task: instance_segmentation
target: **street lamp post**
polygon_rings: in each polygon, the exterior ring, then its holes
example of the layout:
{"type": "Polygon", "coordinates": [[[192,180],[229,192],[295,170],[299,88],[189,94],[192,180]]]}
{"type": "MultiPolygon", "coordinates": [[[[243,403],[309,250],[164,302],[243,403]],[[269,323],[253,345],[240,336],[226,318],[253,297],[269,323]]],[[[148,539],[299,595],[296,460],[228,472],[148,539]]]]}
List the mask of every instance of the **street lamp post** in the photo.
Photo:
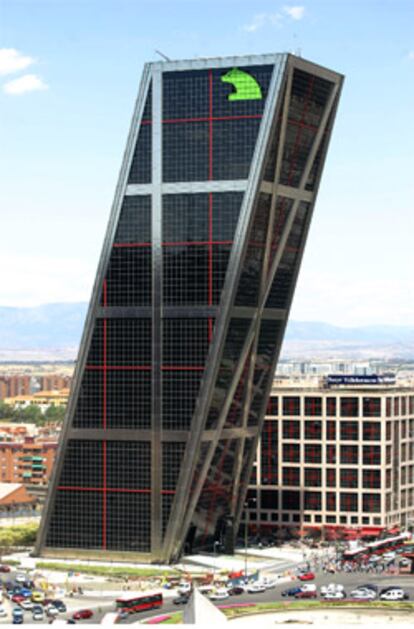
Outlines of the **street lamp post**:
{"type": "Polygon", "coordinates": [[[245,520],[245,568],[244,572],[245,578],[245,582],[247,582],[247,552],[248,534],[249,516],[248,503],[246,502],[244,506],[245,506],[245,515],[246,513],[245,520]]]}
{"type": "Polygon", "coordinates": [[[245,546],[245,579],[247,582],[247,564],[248,560],[247,558],[248,556],[247,551],[248,539],[249,517],[249,509],[250,503],[254,503],[256,502],[256,498],[249,498],[251,499],[247,499],[244,505],[246,517],[245,518],[245,534],[244,538],[245,546]]]}

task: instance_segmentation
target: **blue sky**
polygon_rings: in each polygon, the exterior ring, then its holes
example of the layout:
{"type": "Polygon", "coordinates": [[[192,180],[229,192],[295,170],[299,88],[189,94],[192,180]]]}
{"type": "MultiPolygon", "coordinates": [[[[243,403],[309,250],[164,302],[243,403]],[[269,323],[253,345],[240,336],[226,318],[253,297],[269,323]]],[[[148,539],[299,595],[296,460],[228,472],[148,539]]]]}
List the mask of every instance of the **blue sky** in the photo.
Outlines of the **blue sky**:
{"type": "Polygon", "coordinates": [[[143,64],[156,59],[155,48],[172,58],[292,51],[347,76],[292,311],[293,319],[322,320],[335,324],[350,325],[373,323],[414,324],[414,217],[414,120],[414,2],[410,0],[309,1],[275,2],[256,0],[69,0],[0,0],[0,221],[2,237],[0,251],[0,305],[31,305],[49,302],[87,300],[91,290],[143,64]]]}

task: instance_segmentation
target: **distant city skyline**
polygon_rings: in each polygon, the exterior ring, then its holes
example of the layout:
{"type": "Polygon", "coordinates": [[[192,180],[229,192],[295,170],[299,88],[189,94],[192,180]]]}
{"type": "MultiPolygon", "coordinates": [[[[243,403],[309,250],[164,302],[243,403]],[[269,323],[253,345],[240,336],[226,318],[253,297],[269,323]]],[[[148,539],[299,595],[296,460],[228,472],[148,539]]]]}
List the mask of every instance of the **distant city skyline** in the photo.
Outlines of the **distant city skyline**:
{"type": "Polygon", "coordinates": [[[0,7],[0,112],[2,141],[0,198],[2,234],[0,306],[34,306],[42,303],[88,301],[102,243],[141,70],[145,61],[159,58],[154,51],[158,49],[171,58],[300,50],[305,58],[345,73],[344,91],[291,314],[293,319],[349,326],[376,323],[407,325],[414,323],[414,295],[412,275],[414,256],[411,242],[414,220],[411,206],[414,189],[412,174],[414,130],[411,120],[414,97],[414,4],[408,0],[357,2],[310,0],[305,2],[233,1],[207,3],[196,0],[146,1],[136,4],[121,0],[54,3],[4,0],[0,7]],[[168,6],[168,20],[161,20],[162,8],[168,6]]]}

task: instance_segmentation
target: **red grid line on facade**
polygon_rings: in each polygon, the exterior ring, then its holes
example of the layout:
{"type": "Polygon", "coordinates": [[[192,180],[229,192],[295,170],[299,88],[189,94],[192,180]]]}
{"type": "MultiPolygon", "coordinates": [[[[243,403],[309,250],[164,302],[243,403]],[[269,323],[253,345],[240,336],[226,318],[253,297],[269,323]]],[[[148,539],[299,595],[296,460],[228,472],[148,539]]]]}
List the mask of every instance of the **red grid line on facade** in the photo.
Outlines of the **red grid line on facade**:
{"type": "MultiPolygon", "coordinates": [[[[208,251],[208,304],[210,307],[213,303],[213,247],[212,243],[213,237],[213,196],[210,191],[209,196],[208,225],[208,236],[209,240],[208,251]]],[[[212,70],[209,70],[209,116],[208,120],[209,124],[209,154],[208,158],[209,168],[208,180],[213,180],[213,77],[212,70]]],[[[208,319],[208,340],[210,344],[213,336],[213,322],[211,316],[208,319]]]]}
{"type": "MultiPolygon", "coordinates": [[[[144,489],[115,488],[105,487],[91,487],[69,486],[58,486],[57,489],[63,491],[83,491],[87,492],[122,493],[134,493],[147,494],[151,493],[151,489],[146,488],[144,489]]],[[[161,490],[161,494],[170,495],[175,494],[175,490],[161,490]]]]}
{"type": "MultiPolygon", "coordinates": [[[[165,119],[161,122],[164,124],[188,123],[195,122],[200,122],[221,121],[251,119],[258,119],[262,118],[262,114],[247,114],[243,115],[223,116],[213,116],[212,114],[207,117],[203,116],[199,117],[185,118],[181,118],[165,119]]],[[[151,125],[152,121],[151,120],[141,121],[141,125],[151,125]]],[[[211,75],[211,82],[212,80],[212,73],[211,75]]],[[[210,81],[210,75],[209,78],[210,81]]]]}
{"type": "Polygon", "coordinates": [[[93,371],[106,371],[104,372],[111,371],[151,371],[152,367],[150,366],[122,366],[100,365],[86,365],[86,370],[93,371]]]}

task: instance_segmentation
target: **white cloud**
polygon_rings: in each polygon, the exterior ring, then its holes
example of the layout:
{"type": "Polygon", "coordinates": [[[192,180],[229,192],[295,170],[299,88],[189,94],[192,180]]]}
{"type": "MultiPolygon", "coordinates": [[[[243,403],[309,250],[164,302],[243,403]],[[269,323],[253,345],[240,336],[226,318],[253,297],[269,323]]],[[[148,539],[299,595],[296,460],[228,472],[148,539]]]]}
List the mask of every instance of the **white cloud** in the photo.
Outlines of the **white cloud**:
{"type": "Polygon", "coordinates": [[[305,11],[305,7],[303,6],[284,6],[283,9],[284,13],[290,17],[292,19],[297,21],[301,20],[304,16],[305,11]]]}
{"type": "Polygon", "coordinates": [[[412,61],[414,61],[414,51],[410,51],[408,54],[408,59],[412,61]]]}
{"type": "Polygon", "coordinates": [[[25,69],[34,63],[36,61],[32,58],[24,55],[16,49],[10,48],[0,48],[0,75],[6,75],[14,73],[25,69]]]}
{"type": "Polygon", "coordinates": [[[267,22],[273,25],[279,23],[282,17],[279,13],[261,13],[255,15],[249,24],[245,25],[243,29],[248,32],[255,32],[262,28],[267,22]]]}
{"type": "Polygon", "coordinates": [[[33,74],[28,74],[23,76],[5,83],[3,87],[3,91],[7,94],[14,95],[18,95],[26,93],[35,91],[39,91],[48,89],[48,86],[37,75],[33,74]]]}

